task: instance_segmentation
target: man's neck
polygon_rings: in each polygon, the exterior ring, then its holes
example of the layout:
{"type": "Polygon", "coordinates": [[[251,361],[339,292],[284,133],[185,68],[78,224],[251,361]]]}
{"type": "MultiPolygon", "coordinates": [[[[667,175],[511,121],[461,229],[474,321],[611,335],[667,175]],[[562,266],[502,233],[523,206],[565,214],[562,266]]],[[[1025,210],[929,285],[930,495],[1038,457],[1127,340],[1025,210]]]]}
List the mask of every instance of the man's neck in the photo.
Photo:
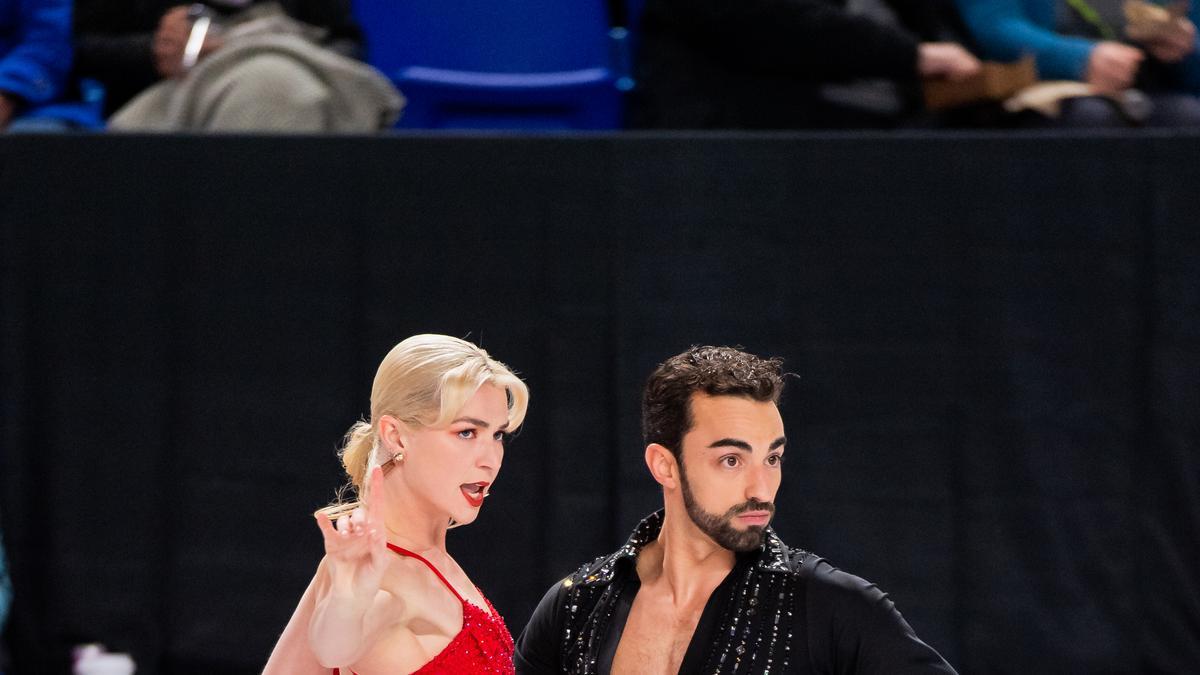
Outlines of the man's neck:
{"type": "Polygon", "coordinates": [[[650,586],[669,595],[676,606],[683,606],[707,602],[708,597],[733,568],[736,560],[733,552],[718,545],[702,532],[686,516],[674,515],[669,510],[664,516],[663,525],[656,540],[649,543],[640,551],[637,560],[637,571],[643,586],[650,586]]]}

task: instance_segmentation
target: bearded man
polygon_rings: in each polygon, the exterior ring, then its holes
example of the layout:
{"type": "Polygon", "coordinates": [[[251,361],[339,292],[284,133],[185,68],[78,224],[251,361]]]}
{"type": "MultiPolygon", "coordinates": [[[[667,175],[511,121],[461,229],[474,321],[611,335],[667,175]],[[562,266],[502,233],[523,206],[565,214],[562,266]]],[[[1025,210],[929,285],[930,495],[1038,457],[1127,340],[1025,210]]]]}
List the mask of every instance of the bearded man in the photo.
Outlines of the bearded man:
{"type": "Polygon", "coordinates": [[[953,670],[936,651],[920,640],[884,593],[871,583],[837,569],[813,553],[787,547],[770,528],[786,441],[778,406],[783,387],[781,362],[725,347],[694,347],[660,364],[646,383],[642,406],[646,465],[663,492],[664,508],[643,520],[622,548],[587,565],[549,589],[517,642],[515,662],[518,674],[823,673],[953,674],[953,670]]]}

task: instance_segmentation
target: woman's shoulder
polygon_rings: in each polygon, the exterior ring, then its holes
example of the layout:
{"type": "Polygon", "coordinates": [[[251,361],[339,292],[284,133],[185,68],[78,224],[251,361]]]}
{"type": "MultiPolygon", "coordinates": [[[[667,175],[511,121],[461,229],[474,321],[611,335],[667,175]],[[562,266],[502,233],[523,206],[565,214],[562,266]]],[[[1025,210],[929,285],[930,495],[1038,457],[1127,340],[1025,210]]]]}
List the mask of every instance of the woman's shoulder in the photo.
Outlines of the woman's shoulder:
{"type": "Polygon", "coordinates": [[[416,558],[397,555],[390,561],[384,576],[375,610],[378,632],[374,634],[373,647],[356,665],[365,671],[394,672],[411,672],[443,651],[461,630],[463,624],[462,605],[425,563],[416,558]]]}
{"type": "Polygon", "coordinates": [[[390,561],[380,588],[400,600],[399,604],[404,606],[403,617],[407,619],[418,615],[434,612],[441,614],[455,610],[458,600],[448,588],[448,583],[442,580],[441,573],[417,557],[396,554],[390,561]]]}

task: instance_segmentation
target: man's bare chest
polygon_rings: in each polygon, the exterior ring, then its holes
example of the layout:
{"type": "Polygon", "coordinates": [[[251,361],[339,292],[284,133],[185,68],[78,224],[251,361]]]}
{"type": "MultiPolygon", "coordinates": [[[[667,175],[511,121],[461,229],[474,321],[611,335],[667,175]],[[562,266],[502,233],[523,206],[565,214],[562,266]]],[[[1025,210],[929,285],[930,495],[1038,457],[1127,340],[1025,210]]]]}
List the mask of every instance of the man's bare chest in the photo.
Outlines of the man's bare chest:
{"type": "Polygon", "coordinates": [[[704,606],[678,608],[664,598],[658,598],[651,594],[639,593],[630,609],[613,661],[612,671],[613,675],[638,673],[648,675],[673,674],[678,672],[692,640],[703,611],[704,606]]]}

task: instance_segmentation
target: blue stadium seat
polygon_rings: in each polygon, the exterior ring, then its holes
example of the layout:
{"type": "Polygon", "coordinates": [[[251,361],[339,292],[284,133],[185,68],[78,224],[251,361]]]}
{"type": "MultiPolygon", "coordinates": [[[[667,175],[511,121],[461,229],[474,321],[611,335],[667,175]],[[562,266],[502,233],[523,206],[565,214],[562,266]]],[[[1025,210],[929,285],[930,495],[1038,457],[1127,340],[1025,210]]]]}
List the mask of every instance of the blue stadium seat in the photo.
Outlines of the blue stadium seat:
{"type": "Polygon", "coordinates": [[[620,126],[622,73],[617,67],[622,31],[610,31],[606,0],[354,0],[355,12],[366,34],[368,61],[392,79],[408,100],[399,128],[562,129],[611,129],[620,126]]]}

